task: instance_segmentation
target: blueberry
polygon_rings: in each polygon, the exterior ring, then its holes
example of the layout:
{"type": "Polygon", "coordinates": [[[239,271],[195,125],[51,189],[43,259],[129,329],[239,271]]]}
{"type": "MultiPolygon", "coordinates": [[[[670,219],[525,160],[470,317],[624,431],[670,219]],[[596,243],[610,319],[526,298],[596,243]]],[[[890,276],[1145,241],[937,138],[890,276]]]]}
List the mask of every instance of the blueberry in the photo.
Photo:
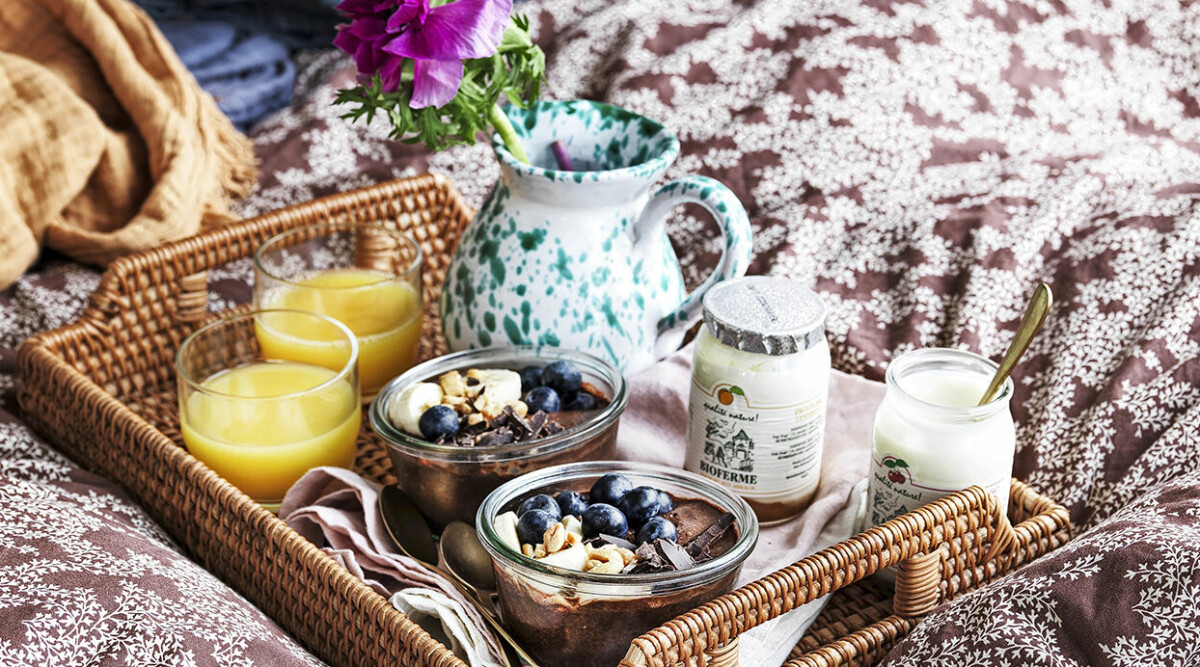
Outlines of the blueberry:
{"type": "Polygon", "coordinates": [[[621,474],[611,473],[603,476],[594,483],[590,490],[589,499],[590,503],[604,503],[614,506],[618,505],[621,498],[633,488],[633,484],[621,474]]]}
{"type": "Polygon", "coordinates": [[[517,515],[522,516],[529,511],[535,509],[544,511],[552,516],[556,522],[561,519],[562,515],[557,502],[550,496],[546,494],[538,494],[528,498],[520,504],[517,515]]]}
{"type": "Polygon", "coordinates": [[[541,379],[542,367],[538,366],[528,366],[518,371],[521,378],[521,392],[527,392],[536,387],[541,386],[541,379]]]}
{"type": "Polygon", "coordinates": [[[633,489],[623,496],[617,506],[626,516],[632,527],[639,528],[650,519],[660,514],[660,498],[661,492],[651,487],[641,486],[633,489]]]}
{"type": "Polygon", "coordinates": [[[534,545],[542,543],[545,532],[557,522],[551,514],[543,510],[533,509],[520,516],[517,523],[517,534],[521,543],[534,545]]]}
{"type": "Polygon", "coordinates": [[[457,413],[450,407],[442,405],[436,405],[427,409],[420,417],[418,423],[419,430],[425,439],[435,443],[439,439],[453,437],[459,430],[459,421],[457,413]]]}
{"type": "Polygon", "coordinates": [[[584,512],[581,519],[584,538],[589,539],[596,537],[601,533],[618,537],[622,537],[628,532],[628,520],[616,507],[602,503],[590,505],[584,512]]]}
{"type": "Polygon", "coordinates": [[[587,509],[588,503],[580,493],[573,491],[565,491],[558,494],[555,499],[560,510],[562,516],[574,515],[575,516],[582,516],[583,512],[587,509]]]}
{"type": "Polygon", "coordinates": [[[564,404],[563,410],[568,411],[584,411],[597,409],[597,400],[593,395],[584,391],[579,391],[564,404]]]}
{"type": "Polygon", "coordinates": [[[569,395],[579,391],[582,387],[582,376],[579,370],[566,361],[555,361],[543,368],[541,376],[541,383],[545,386],[552,388],[561,395],[569,395]]]}
{"type": "Polygon", "coordinates": [[[552,389],[548,387],[534,387],[525,397],[525,401],[531,413],[542,411],[547,413],[551,413],[559,411],[561,407],[561,402],[557,393],[552,389]]]}
{"type": "Polygon", "coordinates": [[[676,527],[672,522],[660,516],[651,518],[637,531],[637,544],[652,542],[657,539],[665,539],[672,542],[678,542],[678,536],[676,527]]]}
{"type": "Polygon", "coordinates": [[[674,505],[672,497],[666,492],[658,489],[659,499],[659,515],[665,514],[674,509],[674,505]]]}

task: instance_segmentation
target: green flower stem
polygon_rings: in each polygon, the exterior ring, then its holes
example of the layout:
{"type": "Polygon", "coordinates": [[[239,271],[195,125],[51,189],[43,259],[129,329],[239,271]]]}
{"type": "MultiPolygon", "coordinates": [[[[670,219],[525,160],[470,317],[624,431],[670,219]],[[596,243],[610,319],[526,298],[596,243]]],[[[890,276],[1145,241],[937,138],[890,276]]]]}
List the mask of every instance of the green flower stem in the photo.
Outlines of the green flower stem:
{"type": "Polygon", "coordinates": [[[497,104],[490,107],[488,114],[488,120],[499,134],[506,148],[520,162],[529,164],[529,160],[518,138],[514,129],[498,103],[497,104]]]}

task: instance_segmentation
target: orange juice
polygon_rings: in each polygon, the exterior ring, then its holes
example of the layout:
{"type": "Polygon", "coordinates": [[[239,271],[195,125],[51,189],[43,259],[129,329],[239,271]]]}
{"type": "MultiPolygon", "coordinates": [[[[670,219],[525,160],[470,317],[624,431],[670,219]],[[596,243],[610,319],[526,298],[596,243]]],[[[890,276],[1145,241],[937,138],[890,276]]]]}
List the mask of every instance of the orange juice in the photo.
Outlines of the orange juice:
{"type": "Polygon", "coordinates": [[[188,396],[181,410],[181,430],[189,451],[217,473],[257,501],[274,510],[291,485],[312,467],[328,465],[352,468],[356,453],[356,439],[361,423],[361,405],[354,387],[344,378],[331,382],[338,373],[321,366],[283,361],[253,363],[212,375],[201,383],[202,390],[188,396]]]}
{"type": "MultiPolygon", "coordinates": [[[[355,335],[359,343],[359,372],[363,398],[370,398],[388,381],[411,367],[415,362],[423,317],[420,294],[412,285],[391,275],[363,269],[345,268],[323,271],[273,291],[264,298],[263,308],[288,309],[319,313],[343,322],[355,335]]],[[[270,320],[278,324],[260,323],[258,334],[264,355],[270,357],[303,360],[333,368],[344,362],[345,353],[322,347],[321,341],[333,334],[327,330],[319,332],[308,330],[308,321],[276,314],[270,320]]]]}

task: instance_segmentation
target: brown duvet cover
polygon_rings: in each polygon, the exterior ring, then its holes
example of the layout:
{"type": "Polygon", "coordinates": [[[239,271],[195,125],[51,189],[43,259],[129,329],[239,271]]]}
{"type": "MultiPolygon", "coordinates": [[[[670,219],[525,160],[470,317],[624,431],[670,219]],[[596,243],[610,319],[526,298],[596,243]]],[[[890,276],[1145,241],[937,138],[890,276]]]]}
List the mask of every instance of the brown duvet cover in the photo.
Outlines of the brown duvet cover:
{"type": "MultiPolygon", "coordinates": [[[[942,607],[888,657],[894,664],[1037,664],[1070,665],[1197,664],[1200,652],[1200,199],[1200,6],[1161,2],[996,1],[898,2],[542,0],[517,6],[532,15],[549,58],[549,97],[606,100],[661,120],[680,134],[684,151],[669,175],[700,172],[730,184],[747,205],[756,235],[754,272],[788,276],[815,286],[830,306],[829,332],[838,368],[878,379],[894,354],[919,346],[958,345],[998,359],[1037,279],[1051,283],[1057,306],[1018,372],[1014,412],[1020,426],[1016,475],[1069,507],[1080,537],[1019,573],[942,607]]],[[[477,206],[497,173],[484,144],[432,155],[384,140],[384,127],[348,126],[329,103],[335,89],[354,80],[348,60],[330,52],[306,53],[294,107],[264,122],[254,133],[264,172],[260,188],[241,206],[247,215],[422,170],[445,172],[477,206]]],[[[25,335],[72,320],[96,278],[75,265],[49,260],[0,296],[0,391],[11,397],[13,349],[25,335]]],[[[708,221],[679,214],[670,231],[692,283],[707,272],[718,242],[708,221]]],[[[40,470],[54,455],[26,445],[30,437],[18,420],[4,415],[0,425],[0,463],[24,456],[23,469],[40,470]]],[[[55,572],[23,570],[24,556],[0,540],[0,571],[28,586],[55,581],[55,572]]],[[[226,298],[244,298],[249,266],[225,271],[226,298]]],[[[0,621],[0,662],[29,626],[0,621]]],[[[18,511],[15,496],[0,493],[3,517],[18,511]]],[[[33,599],[19,613],[34,619],[46,605],[33,599]]]]}

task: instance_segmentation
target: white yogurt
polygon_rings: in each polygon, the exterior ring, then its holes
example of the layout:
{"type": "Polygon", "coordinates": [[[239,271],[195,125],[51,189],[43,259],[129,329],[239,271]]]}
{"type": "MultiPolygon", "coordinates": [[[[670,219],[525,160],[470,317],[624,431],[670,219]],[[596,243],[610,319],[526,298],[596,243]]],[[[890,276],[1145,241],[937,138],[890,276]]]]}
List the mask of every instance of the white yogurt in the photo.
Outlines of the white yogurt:
{"type": "Polygon", "coordinates": [[[724,283],[710,291],[704,301],[705,325],[696,337],[689,407],[688,449],[684,468],[710,478],[747,499],[763,526],[788,520],[802,511],[812,499],[819,483],[830,366],[830,350],[824,335],[825,308],[817,294],[789,280],[757,276],[724,283]]]}
{"type": "Polygon", "coordinates": [[[962,350],[931,348],[912,351],[894,359],[887,371],[887,393],[875,416],[866,519],[868,525],[877,525],[964,488],[977,484],[997,496],[1003,512],[1007,507],[1015,447],[1015,428],[1008,405],[1014,388],[1010,378],[990,404],[977,406],[997,366],[983,357],[962,350]]]}

